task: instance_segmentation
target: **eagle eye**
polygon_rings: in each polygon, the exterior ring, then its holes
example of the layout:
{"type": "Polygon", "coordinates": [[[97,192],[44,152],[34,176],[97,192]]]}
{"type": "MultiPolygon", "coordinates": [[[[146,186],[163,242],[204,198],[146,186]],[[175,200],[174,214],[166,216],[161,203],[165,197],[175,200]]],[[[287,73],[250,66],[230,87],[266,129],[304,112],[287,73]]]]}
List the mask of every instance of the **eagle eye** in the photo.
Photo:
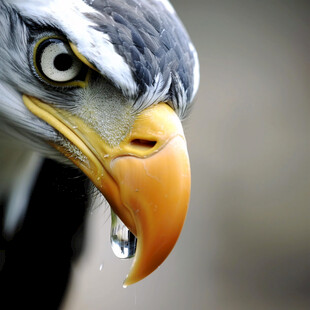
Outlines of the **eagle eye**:
{"type": "Polygon", "coordinates": [[[76,82],[81,82],[85,81],[88,70],[84,63],[79,60],[72,51],[68,42],[60,38],[55,38],[45,38],[39,41],[35,46],[33,55],[34,65],[35,69],[40,77],[53,85],[60,86],[76,86],[80,84],[76,82]]]}

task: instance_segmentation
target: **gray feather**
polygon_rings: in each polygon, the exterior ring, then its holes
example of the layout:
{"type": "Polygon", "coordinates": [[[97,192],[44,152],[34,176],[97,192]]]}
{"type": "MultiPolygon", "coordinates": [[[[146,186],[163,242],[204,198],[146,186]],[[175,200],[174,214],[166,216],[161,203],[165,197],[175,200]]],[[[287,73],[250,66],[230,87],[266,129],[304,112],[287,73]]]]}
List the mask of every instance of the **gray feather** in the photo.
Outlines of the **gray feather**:
{"type": "Polygon", "coordinates": [[[96,24],[95,29],[103,32],[108,35],[116,50],[126,61],[129,65],[133,73],[139,88],[139,92],[136,104],[143,108],[155,102],[149,102],[148,98],[154,99],[154,95],[158,95],[157,101],[164,100],[170,102],[180,116],[184,116],[194,96],[194,68],[196,60],[194,51],[190,47],[191,42],[185,29],[176,14],[167,10],[161,1],[153,0],[131,0],[127,1],[117,0],[106,0],[102,1],[86,1],[91,6],[96,9],[98,13],[86,15],[96,24]],[[160,86],[156,84],[159,74],[162,80],[160,86]],[[148,95],[149,91],[153,93],[153,96],[148,95]]]}
{"type": "Polygon", "coordinates": [[[21,145],[10,143],[4,140],[0,140],[0,199],[6,199],[6,205],[4,227],[4,232],[7,237],[11,237],[14,232],[15,232],[17,225],[21,223],[25,214],[32,189],[42,162],[42,158],[38,153],[25,150],[21,145]]]}

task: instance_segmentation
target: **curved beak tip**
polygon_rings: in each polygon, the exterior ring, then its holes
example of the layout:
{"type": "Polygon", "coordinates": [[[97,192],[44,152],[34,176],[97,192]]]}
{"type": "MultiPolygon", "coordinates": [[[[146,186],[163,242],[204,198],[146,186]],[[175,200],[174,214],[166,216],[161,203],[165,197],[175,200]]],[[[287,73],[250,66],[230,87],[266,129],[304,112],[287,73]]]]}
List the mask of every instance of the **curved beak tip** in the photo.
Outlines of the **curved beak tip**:
{"type": "MultiPolygon", "coordinates": [[[[134,225],[135,233],[138,240],[137,245],[137,249],[131,270],[124,283],[125,287],[142,279],[154,271],[166,258],[173,248],[179,236],[185,220],[190,196],[190,169],[185,140],[184,137],[176,136],[167,143],[167,145],[155,154],[147,158],[138,158],[127,156],[115,159],[113,165],[113,169],[115,177],[120,187],[121,199],[131,218],[128,222],[129,226],[134,225]]],[[[126,225],[126,218],[124,222],[126,225]]]]}

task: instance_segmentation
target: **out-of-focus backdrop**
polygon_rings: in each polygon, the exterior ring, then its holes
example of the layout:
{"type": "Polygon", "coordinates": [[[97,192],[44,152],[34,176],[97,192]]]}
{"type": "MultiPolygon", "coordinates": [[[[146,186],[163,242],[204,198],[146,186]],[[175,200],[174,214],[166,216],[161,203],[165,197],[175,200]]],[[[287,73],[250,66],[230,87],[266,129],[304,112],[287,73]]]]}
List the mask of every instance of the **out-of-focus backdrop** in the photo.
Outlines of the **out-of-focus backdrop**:
{"type": "Polygon", "coordinates": [[[191,36],[199,54],[201,67],[201,84],[195,106],[189,119],[184,123],[192,167],[192,192],[190,208],[183,232],[174,250],[164,264],[149,277],[137,284],[125,289],[121,285],[132,261],[120,261],[113,256],[108,240],[110,220],[108,213],[103,206],[96,208],[89,217],[87,246],[83,258],[73,266],[73,276],[62,310],[140,309],[217,310],[262,309],[267,310],[310,309],[310,65],[310,1],[290,0],[171,0],[191,36]]]}

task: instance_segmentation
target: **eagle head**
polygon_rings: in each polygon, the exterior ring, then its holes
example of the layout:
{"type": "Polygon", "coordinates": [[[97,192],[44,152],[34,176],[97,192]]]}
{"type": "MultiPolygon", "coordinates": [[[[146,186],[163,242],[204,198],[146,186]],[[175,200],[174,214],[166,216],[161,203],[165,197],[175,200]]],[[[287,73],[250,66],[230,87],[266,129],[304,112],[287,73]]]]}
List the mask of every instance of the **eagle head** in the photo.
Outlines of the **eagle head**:
{"type": "Polygon", "coordinates": [[[133,263],[124,285],[133,284],[151,273],[163,262],[174,246],[184,223],[190,196],[190,168],[186,144],[181,122],[188,113],[199,84],[199,68],[196,51],[174,10],[167,0],[27,0],[2,0],[0,4],[0,105],[0,131],[46,156],[74,164],[87,176],[107,200],[113,211],[137,238],[137,248],[133,263]]]}

